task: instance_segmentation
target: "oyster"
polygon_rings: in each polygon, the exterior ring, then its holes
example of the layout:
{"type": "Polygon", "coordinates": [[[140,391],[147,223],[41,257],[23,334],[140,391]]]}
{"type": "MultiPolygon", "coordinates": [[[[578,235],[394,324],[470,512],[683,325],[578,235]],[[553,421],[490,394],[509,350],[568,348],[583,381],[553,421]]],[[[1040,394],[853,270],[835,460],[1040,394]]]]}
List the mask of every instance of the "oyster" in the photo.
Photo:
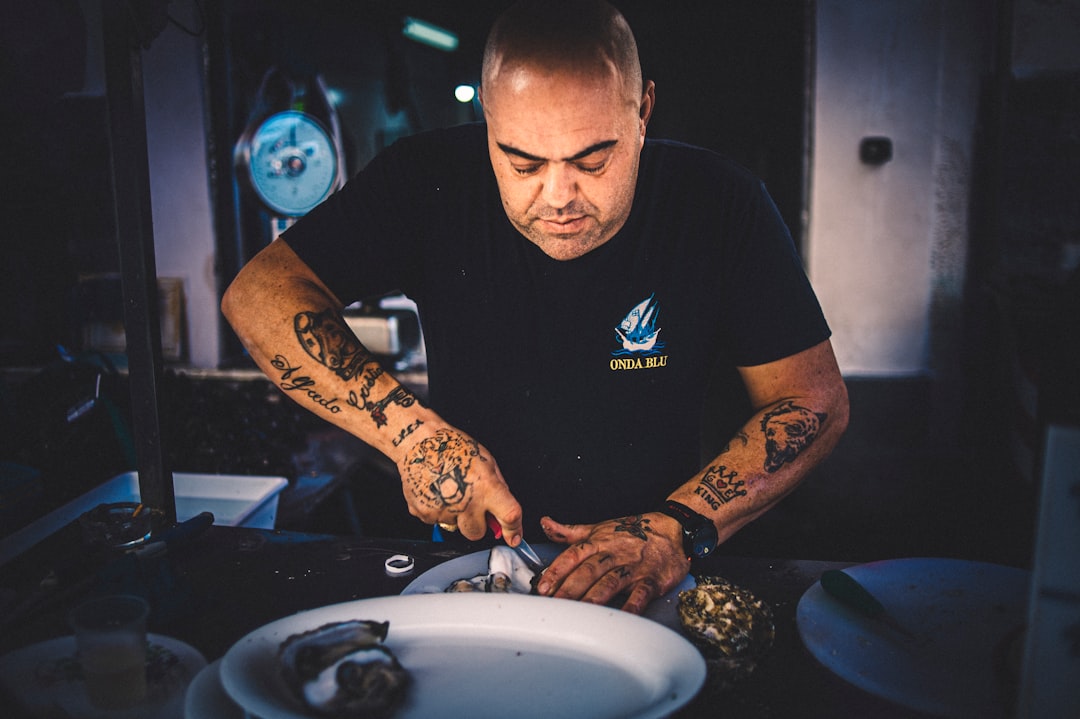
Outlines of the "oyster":
{"type": "Polygon", "coordinates": [[[328,624],[306,632],[290,636],[280,645],[279,654],[283,678],[296,697],[305,706],[322,715],[338,717],[361,717],[375,719],[389,717],[403,700],[409,683],[409,675],[389,649],[382,644],[388,634],[389,622],[354,620],[328,624]]]}
{"type": "Polygon", "coordinates": [[[678,612],[681,624],[687,636],[698,647],[706,661],[712,687],[724,689],[752,673],[761,657],[771,648],[774,638],[775,626],[771,607],[748,590],[737,586],[721,577],[699,577],[697,587],[680,592],[678,598],[678,612]]]}
{"type": "Polygon", "coordinates": [[[491,549],[488,560],[488,571],[484,574],[479,574],[473,577],[454,580],[444,591],[451,593],[466,592],[511,593],[531,594],[535,592],[535,584],[539,574],[533,566],[520,556],[518,552],[506,545],[497,545],[491,549]]]}

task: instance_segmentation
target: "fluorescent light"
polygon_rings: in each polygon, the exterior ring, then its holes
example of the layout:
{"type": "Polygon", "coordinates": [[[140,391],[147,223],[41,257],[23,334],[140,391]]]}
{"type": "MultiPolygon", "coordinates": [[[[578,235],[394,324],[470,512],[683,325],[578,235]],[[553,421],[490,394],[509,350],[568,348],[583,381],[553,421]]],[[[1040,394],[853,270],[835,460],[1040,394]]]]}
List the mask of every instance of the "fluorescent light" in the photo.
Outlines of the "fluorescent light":
{"type": "Polygon", "coordinates": [[[344,98],[344,94],[342,91],[335,88],[327,87],[325,90],[326,97],[329,104],[334,107],[340,106],[344,98]]]}
{"type": "Polygon", "coordinates": [[[457,100],[462,103],[468,103],[472,101],[477,93],[473,85],[463,84],[457,86],[454,91],[454,95],[457,100]]]}
{"type": "Polygon", "coordinates": [[[413,40],[446,51],[455,51],[459,42],[458,36],[454,33],[417,18],[404,17],[403,35],[413,40]]]}

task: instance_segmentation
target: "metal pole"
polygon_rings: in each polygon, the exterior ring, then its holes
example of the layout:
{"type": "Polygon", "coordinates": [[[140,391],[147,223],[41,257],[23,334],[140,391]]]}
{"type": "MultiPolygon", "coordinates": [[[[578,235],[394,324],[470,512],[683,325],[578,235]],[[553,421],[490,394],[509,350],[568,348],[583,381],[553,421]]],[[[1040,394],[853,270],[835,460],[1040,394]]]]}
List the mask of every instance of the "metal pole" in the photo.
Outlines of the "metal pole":
{"type": "Polygon", "coordinates": [[[141,54],[131,4],[122,0],[102,0],[104,50],[115,217],[124,303],[124,319],[132,410],[132,421],[142,502],[149,508],[163,512],[167,527],[177,523],[172,475],[166,461],[167,454],[162,440],[158,389],[162,370],[157,284],[153,237],[141,54]]]}

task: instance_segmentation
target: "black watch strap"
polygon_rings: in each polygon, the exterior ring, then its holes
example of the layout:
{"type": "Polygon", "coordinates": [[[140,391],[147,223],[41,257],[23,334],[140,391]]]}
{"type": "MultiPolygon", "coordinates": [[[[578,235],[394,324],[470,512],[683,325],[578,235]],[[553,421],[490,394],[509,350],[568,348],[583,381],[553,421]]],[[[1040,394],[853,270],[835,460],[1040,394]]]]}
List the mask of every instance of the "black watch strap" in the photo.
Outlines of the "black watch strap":
{"type": "Polygon", "coordinates": [[[673,518],[679,522],[682,528],[683,548],[687,558],[701,558],[706,556],[714,550],[718,543],[716,528],[712,521],[683,504],[668,499],[657,511],[673,518]]]}

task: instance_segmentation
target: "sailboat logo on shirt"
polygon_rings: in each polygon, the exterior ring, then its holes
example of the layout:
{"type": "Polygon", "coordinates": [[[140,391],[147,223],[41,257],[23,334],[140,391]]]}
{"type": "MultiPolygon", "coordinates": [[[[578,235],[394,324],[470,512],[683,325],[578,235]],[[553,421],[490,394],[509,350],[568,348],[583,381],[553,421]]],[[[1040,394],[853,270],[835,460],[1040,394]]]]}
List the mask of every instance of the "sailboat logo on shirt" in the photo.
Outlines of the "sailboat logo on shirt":
{"type": "Polygon", "coordinates": [[[661,367],[666,365],[667,356],[660,354],[665,344],[659,336],[661,329],[658,325],[659,315],[659,307],[654,294],[633,307],[618,325],[614,329],[615,338],[620,348],[612,352],[611,369],[616,370],[661,367]]]}

